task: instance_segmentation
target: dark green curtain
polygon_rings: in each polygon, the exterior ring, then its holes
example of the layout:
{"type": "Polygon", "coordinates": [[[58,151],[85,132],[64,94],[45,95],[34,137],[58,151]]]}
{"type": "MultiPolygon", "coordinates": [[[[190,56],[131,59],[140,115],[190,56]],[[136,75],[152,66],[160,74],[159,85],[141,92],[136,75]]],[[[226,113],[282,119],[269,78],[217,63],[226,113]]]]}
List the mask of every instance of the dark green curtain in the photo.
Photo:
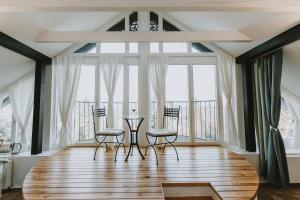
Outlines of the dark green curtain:
{"type": "Polygon", "coordinates": [[[282,66],[282,50],[277,50],[277,51],[259,58],[255,60],[253,68],[254,70],[254,91],[255,113],[255,122],[257,139],[260,155],[260,165],[261,175],[265,177],[270,183],[285,186],[289,184],[289,176],[285,150],[284,145],[278,126],[280,116],[281,98],[280,88],[281,84],[282,66]]]}

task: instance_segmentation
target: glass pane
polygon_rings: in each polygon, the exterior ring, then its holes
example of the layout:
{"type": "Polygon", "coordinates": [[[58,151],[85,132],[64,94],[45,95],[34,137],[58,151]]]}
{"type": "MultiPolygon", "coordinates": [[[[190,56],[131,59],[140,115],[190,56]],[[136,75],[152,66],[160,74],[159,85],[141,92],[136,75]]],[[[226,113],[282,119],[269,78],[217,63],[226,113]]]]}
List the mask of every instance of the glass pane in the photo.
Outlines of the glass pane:
{"type": "MultiPolygon", "coordinates": [[[[175,108],[180,106],[180,112],[178,132],[179,135],[178,142],[189,142],[190,140],[189,135],[190,137],[189,130],[189,118],[188,95],[188,88],[187,69],[188,71],[187,65],[169,65],[166,80],[166,106],[169,107],[175,108]]],[[[176,129],[176,123],[172,122],[170,124],[167,120],[166,125],[167,127],[172,129],[176,129]]]]}
{"type": "Polygon", "coordinates": [[[120,73],[117,82],[114,97],[114,128],[122,128],[123,124],[123,120],[121,116],[123,115],[123,66],[120,71],[120,73]]]}
{"type": "Polygon", "coordinates": [[[129,68],[129,114],[139,113],[138,112],[138,66],[136,65],[130,65],[129,68]]]}
{"type": "Polygon", "coordinates": [[[138,53],[138,43],[129,43],[129,53],[138,53]]]}
{"type": "Polygon", "coordinates": [[[202,52],[200,51],[194,47],[192,45],[192,53],[197,53],[202,52]]]}
{"type": "Polygon", "coordinates": [[[77,95],[76,101],[74,106],[73,115],[73,122],[74,126],[72,138],[73,141],[77,142],[92,141],[94,137],[93,121],[91,113],[92,113],[91,106],[95,105],[94,104],[95,98],[95,66],[84,65],[82,68],[80,78],[77,95]]]}
{"type": "Polygon", "coordinates": [[[186,43],[163,43],[163,52],[166,53],[184,53],[188,52],[188,44],[186,43]]]}
{"type": "Polygon", "coordinates": [[[79,49],[74,52],[76,53],[96,53],[96,43],[87,43],[87,44],[83,46],[79,49]]]}
{"type": "Polygon", "coordinates": [[[217,119],[216,98],[215,69],[215,65],[193,65],[193,73],[194,103],[193,101],[194,109],[194,115],[195,137],[196,141],[219,141],[219,135],[217,131],[217,119]]]}
{"type": "Polygon", "coordinates": [[[163,19],[163,30],[166,31],[180,31],[178,28],[169,22],[167,20],[163,19]]]}
{"type": "Polygon", "coordinates": [[[192,52],[194,53],[205,52],[214,52],[208,48],[200,43],[193,43],[191,44],[192,48],[192,52]]]}
{"type": "Polygon", "coordinates": [[[150,12],[150,31],[153,32],[157,32],[159,28],[159,22],[158,15],[156,13],[152,12],[150,12]]]}
{"type": "Polygon", "coordinates": [[[216,94],[215,75],[215,65],[195,65],[194,64],[193,69],[194,95],[194,100],[196,101],[209,100],[216,100],[216,94]]]}
{"type": "Polygon", "coordinates": [[[129,31],[135,32],[138,31],[138,13],[136,12],[134,12],[130,14],[129,19],[129,31]]]}
{"type": "Polygon", "coordinates": [[[123,19],[117,23],[107,30],[108,31],[125,31],[125,18],[123,19]]]}
{"type": "Polygon", "coordinates": [[[278,127],[280,131],[281,135],[285,145],[285,147],[287,150],[299,148],[295,142],[295,133],[294,129],[296,121],[293,116],[284,97],[282,97],[281,100],[281,102],[280,119],[278,127]]]}
{"type": "Polygon", "coordinates": [[[159,43],[158,42],[156,43],[150,43],[150,53],[159,53],[159,43]]]}
{"type": "Polygon", "coordinates": [[[77,95],[77,101],[83,101],[94,102],[95,92],[95,66],[90,66],[84,65],[82,68],[80,78],[77,95]]]}
{"type": "Polygon", "coordinates": [[[86,52],[87,53],[96,53],[96,46],[86,52]]]}
{"type": "Polygon", "coordinates": [[[101,53],[125,53],[125,43],[101,43],[101,53]]]}
{"type": "Polygon", "coordinates": [[[0,137],[1,139],[5,139],[5,142],[11,143],[11,136],[12,118],[12,112],[10,104],[7,104],[7,105],[1,108],[1,104],[0,107],[0,137]]]}

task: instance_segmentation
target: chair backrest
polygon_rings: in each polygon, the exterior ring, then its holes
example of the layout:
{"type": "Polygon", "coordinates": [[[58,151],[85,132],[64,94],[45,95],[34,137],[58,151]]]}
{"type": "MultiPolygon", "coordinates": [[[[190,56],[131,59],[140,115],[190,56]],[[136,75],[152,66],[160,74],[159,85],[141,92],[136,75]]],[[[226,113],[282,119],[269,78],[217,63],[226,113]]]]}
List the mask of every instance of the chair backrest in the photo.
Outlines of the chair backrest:
{"type": "Polygon", "coordinates": [[[108,127],[106,113],[106,108],[104,107],[105,108],[100,108],[94,109],[93,105],[92,107],[91,105],[92,110],[93,122],[94,130],[95,134],[97,132],[96,129],[96,119],[104,118],[105,122],[106,129],[108,127]]]}
{"type": "Polygon", "coordinates": [[[163,122],[163,127],[165,128],[167,122],[167,118],[170,118],[174,120],[175,118],[176,124],[176,132],[178,133],[179,118],[180,114],[180,106],[177,108],[169,108],[165,107],[164,109],[163,122]]]}

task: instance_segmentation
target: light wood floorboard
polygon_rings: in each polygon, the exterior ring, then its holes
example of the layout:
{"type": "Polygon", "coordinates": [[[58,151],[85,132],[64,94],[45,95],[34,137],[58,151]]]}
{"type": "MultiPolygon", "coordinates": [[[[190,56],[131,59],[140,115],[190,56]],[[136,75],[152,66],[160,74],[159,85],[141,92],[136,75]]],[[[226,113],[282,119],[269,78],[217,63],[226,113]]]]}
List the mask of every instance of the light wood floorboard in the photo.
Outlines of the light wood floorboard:
{"type": "Polygon", "coordinates": [[[145,160],[141,159],[136,150],[126,163],[124,160],[126,156],[120,148],[117,162],[114,161],[114,151],[104,152],[102,148],[98,152],[96,161],[93,160],[94,147],[75,147],[66,149],[58,153],[39,162],[26,176],[23,186],[23,195],[25,200],[33,200],[37,199],[52,200],[66,199],[64,200],[89,199],[164,199],[162,183],[209,183],[222,199],[252,199],[256,194],[259,184],[259,180],[255,169],[244,158],[221,147],[214,146],[210,147],[178,147],[180,161],[177,161],[175,153],[172,148],[167,148],[165,154],[158,150],[159,166],[156,166],[155,157],[154,153],[150,151],[145,160]]]}

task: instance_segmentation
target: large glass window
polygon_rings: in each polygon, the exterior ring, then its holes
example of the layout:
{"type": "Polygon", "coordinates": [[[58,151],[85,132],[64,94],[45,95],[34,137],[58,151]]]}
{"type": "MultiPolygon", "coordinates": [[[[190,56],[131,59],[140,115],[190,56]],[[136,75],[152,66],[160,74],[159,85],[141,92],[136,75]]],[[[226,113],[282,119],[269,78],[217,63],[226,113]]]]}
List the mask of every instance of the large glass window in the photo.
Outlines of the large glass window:
{"type": "MultiPolygon", "coordinates": [[[[75,53],[97,53],[94,58],[92,54],[87,62],[97,65],[95,61],[100,54],[125,54],[125,61],[118,77],[114,97],[114,128],[123,128],[123,120],[121,116],[128,110],[129,114],[138,113],[138,88],[140,84],[146,84],[138,79],[139,68],[137,64],[144,58],[153,53],[168,54],[171,65],[169,65],[166,80],[166,107],[181,107],[179,126],[179,137],[178,142],[191,142],[207,140],[218,140],[215,117],[216,109],[215,84],[215,65],[193,65],[197,59],[201,59],[200,57],[189,59],[190,53],[205,52],[212,52],[201,43],[175,42],[149,42],[150,47],[149,52],[139,52],[148,55],[134,56],[127,54],[138,54],[139,45],[145,45],[145,43],[138,43],[134,42],[130,43],[120,42],[91,43],[84,46],[75,53]],[[180,58],[176,57],[173,53],[180,54],[180,58]]],[[[91,111],[91,106],[96,104],[97,107],[108,107],[108,98],[102,72],[94,77],[97,72],[94,66],[84,66],[82,70],[73,118],[75,127],[74,136],[74,141],[85,141],[94,139],[91,111]],[[97,102],[95,102],[95,94],[97,97],[97,102]]],[[[177,27],[154,12],[149,12],[150,16],[149,31],[159,31],[160,26],[165,31],[180,31],[177,27]]],[[[124,22],[129,19],[129,31],[138,31],[139,27],[138,12],[132,12],[110,28],[107,31],[123,31],[128,29],[124,22]]],[[[148,105],[150,109],[150,129],[156,128],[156,104],[152,90],[150,86],[150,101],[148,105]]],[[[171,127],[176,129],[176,124],[171,127]]]]}
{"type": "MultiPolygon", "coordinates": [[[[180,142],[189,142],[190,140],[189,135],[190,137],[189,126],[189,107],[188,100],[189,102],[188,91],[188,66],[186,65],[169,65],[167,74],[166,79],[166,106],[174,108],[180,106],[180,114],[178,130],[179,137],[178,140],[180,142]]],[[[172,128],[176,127],[173,123],[172,128]]]]}

